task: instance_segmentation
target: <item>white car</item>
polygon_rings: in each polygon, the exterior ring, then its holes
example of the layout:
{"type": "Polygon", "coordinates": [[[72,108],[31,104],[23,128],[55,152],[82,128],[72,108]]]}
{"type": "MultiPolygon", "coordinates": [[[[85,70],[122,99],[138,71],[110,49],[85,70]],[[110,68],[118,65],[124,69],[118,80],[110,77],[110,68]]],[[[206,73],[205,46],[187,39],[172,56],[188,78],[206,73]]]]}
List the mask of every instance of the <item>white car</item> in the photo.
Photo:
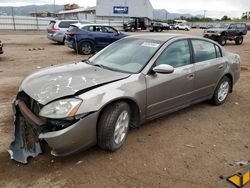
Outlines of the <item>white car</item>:
{"type": "Polygon", "coordinates": [[[185,24],[178,24],[173,27],[177,30],[184,30],[189,31],[190,30],[190,26],[189,26],[185,24]]]}

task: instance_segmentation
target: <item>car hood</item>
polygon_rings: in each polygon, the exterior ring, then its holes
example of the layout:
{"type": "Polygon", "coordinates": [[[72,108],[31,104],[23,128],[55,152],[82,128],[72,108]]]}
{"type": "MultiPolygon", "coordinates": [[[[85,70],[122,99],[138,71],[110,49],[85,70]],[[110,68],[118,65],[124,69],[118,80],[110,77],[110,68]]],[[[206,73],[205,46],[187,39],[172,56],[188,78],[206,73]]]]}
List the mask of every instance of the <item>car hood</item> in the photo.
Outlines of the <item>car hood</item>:
{"type": "Polygon", "coordinates": [[[56,99],[72,95],[80,91],[84,91],[86,89],[90,89],[108,83],[129,77],[131,74],[117,72],[97,67],[81,62],[77,63],[74,63],[56,66],[44,69],[41,70],[29,76],[23,80],[20,90],[22,90],[28,95],[35,100],[44,105],[56,99]]]}

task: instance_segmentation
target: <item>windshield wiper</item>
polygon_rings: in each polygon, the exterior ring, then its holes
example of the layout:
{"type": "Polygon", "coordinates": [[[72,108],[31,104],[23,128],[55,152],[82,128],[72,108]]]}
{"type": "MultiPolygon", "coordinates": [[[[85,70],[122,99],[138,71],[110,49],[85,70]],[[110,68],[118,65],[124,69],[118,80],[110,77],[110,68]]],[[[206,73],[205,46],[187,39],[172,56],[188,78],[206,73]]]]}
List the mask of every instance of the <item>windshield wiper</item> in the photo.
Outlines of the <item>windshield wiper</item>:
{"type": "Polygon", "coordinates": [[[100,64],[91,64],[91,65],[102,68],[106,69],[106,67],[100,64]]]}

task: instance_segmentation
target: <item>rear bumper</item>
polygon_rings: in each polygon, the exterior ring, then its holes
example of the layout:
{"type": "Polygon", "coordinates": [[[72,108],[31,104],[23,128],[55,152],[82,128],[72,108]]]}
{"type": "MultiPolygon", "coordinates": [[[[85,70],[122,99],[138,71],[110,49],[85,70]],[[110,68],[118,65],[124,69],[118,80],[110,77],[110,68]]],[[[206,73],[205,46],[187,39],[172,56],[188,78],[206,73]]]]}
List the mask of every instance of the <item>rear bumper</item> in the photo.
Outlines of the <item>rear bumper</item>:
{"type": "Polygon", "coordinates": [[[55,33],[56,34],[48,33],[47,36],[48,39],[53,41],[63,43],[64,39],[64,36],[62,35],[58,35],[55,33]]]}
{"type": "Polygon", "coordinates": [[[32,113],[25,104],[25,103],[21,101],[15,100],[13,103],[13,108],[15,116],[14,126],[15,128],[15,140],[11,143],[9,152],[11,156],[11,158],[15,160],[24,164],[28,162],[27,159],[30,157],[35,157],[43,152],[40,145],[41,140],[45,140],[51,149],[51,154],[57,156],[64,156],[69,155],[78,151],[86,149],[96,144],[96,126],[97,122],[98,112],[93,113],[79,120],[75,123],[64,129],[57,131],[51,132],[47,132],[43,133],[41,127],[46,126],[46,122],[41,119],[32,113]]]}
{"type": "Polygon", "coordinates": [[[65,40],[64,44],[66,44],[64,45],[70,48],[75,49],[76,49],[75,43],[72,39],[71,41],[65,40]]]}

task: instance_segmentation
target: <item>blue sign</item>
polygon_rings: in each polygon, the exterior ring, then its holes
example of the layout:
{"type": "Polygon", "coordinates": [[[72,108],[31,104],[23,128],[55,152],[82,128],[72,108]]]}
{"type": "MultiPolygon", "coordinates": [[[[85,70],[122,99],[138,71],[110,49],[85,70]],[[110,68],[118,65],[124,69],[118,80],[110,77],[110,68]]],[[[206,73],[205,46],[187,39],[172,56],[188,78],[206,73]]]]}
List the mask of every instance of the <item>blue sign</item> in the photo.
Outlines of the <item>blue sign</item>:
{"type": "Polygon", "coordinates": [[[113,9],[113,13],[116,14],[128,14],[128,7],[126,6],[114,6],[113,9]]]}

